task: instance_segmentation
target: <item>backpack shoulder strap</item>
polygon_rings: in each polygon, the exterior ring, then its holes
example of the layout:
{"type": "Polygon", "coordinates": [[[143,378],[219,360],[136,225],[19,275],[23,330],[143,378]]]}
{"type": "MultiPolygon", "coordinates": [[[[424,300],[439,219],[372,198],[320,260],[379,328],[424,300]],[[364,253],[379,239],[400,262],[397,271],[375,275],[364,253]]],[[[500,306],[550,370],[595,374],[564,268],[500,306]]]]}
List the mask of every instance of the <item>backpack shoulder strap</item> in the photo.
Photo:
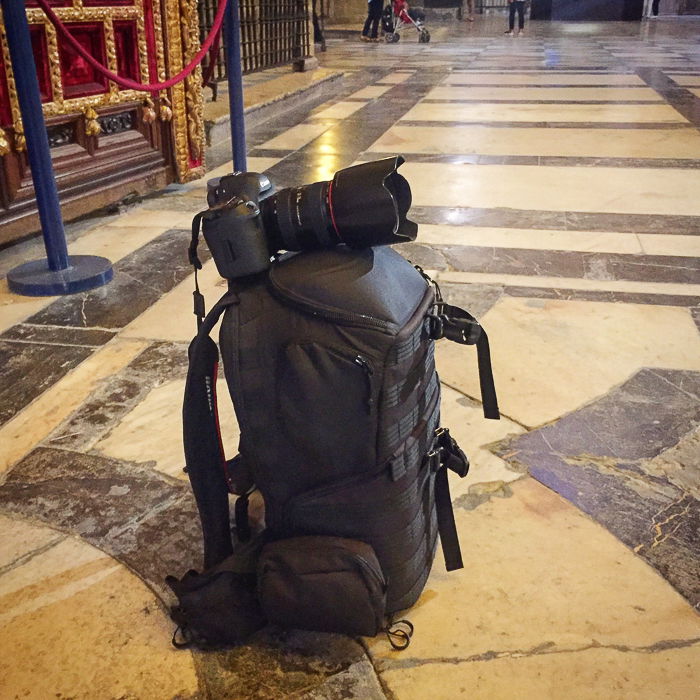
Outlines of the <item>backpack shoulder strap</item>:
{"type": "Polygon", "coordinates": [[[189,365],[185,389],[183,408],[183,436],[186,467],[200,516],[204,543],[204,568],[208,569],[232,554],[228,496],[229,490],[226,473],[226,463],[220,435],[216,396],[216,383],[218,371],[219,353],[216,343],[210,338],[210,333],[224,311],[230,306],[238,303],[238,296],[229,290],[217,303],[199,325],[198,333],[189,345],[189,365]]]}

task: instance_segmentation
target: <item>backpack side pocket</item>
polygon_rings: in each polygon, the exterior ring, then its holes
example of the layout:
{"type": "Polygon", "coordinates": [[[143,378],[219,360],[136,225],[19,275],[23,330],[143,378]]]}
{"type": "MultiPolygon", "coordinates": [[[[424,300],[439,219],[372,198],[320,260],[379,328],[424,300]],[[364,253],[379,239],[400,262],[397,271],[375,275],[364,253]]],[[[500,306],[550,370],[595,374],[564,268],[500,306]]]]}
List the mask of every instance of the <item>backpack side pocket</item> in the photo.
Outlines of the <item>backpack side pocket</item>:
{"type": "Polygon", "coordinates": [[[258,566],[258,596],[266,617],[270,622],[286,627],[359,636],[375,636],[384,626],[386,595],[386,581],[374,551],[370,545],[360,541],[336,537],[308,536],[280,540],[267,544],[262,551],[258,566]]]}

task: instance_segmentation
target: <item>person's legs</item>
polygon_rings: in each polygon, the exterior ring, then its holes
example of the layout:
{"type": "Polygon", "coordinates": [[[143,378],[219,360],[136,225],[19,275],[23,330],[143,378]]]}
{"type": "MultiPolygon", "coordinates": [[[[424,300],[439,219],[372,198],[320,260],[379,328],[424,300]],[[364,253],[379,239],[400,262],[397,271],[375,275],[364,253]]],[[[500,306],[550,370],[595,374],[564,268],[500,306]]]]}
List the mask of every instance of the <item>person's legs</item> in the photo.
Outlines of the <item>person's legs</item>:
{"type": "Polygon", "coordinates": [[[652,5],[652,15],[654,16],[658,16],[659,12],[659,8],[660,0],[653,0],[652,5]]]}
{"type": "Polygon", "coordinates": [[[467,14],[468,12],[467,17],[468,21],[474,21],[474,0],[466,0],[467,14]]]}
{"type": "Polygon", "coordinates": [[[516,6],[515,8],[516,3],[512,1],[509,5],[509,33],[512,33],[514,28],[515,20],[516,6]]]}
{"type": "Polygon", "coordinates": [[[512,3],[517,6],[519,29],[521,32],[524,28],[524,14],[525,4],[524,0],[523,0],[512,3]]]}
{"type": "Polygon", "coordinates": [[[382,12],[382,0],[372,0],[369,4],[369,15],[371,18],[370,38],[375,39],[378,37],[378,28],[382,12]]]}

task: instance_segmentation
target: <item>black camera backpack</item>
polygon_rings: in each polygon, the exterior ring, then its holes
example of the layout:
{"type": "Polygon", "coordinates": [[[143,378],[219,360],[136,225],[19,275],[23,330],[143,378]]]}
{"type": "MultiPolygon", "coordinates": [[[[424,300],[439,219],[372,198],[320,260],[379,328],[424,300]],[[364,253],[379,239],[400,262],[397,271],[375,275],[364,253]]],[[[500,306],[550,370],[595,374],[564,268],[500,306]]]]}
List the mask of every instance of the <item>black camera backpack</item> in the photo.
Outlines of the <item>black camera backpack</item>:
{"type": "MultiPolygon", "coordinates": [[[[465,477],[469,461],[440,423],[440,386],[434,360],[435,339],[445,337],[463,344],[476,344],[485,417],[499,418],[486,335],[472,315],[445,303],[430,279],[388,246],[356,250],[343,247],[282,256],[265,273],[229,282],[229,290],[205,318],[192,344],[183,415],[187,469],[200,513],[204,539],[204,574],[189,573],[181,580],[167,579],[181,603],[172,610],[187,642],[203,646],[240,641],[266,620],[284,626],[357,635],[376,635],[394,612],[410,607],[418,599],[430,571],[439,533],[448,571],[462,566],[448,484],[448,470],[465,477]],[[209,334],[223,312],[219,341],[225,374],[240,428],[239,455],[226,462],[219,439],[215,386],[219,353],[209,334]],[[265,502],[265,531],[251,539],[246,516],[247,495],[255,484],[265,502]],[[235,508],[235,547],[229,515],[229,491],[240,495],[235,508]]],[[[411,631],[398,632],[406,644],[411,631]]]]}

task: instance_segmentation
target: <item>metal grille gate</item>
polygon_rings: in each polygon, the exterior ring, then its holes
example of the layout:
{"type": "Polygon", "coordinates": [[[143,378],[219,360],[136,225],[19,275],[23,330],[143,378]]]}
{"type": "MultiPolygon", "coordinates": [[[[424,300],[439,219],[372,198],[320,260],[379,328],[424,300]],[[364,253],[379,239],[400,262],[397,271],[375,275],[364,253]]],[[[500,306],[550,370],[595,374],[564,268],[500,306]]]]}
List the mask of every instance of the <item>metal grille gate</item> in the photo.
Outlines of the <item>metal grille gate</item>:
{"type": "MultiPolygon", "coordinates": [[[[290,63],[295,59],[310,55],[308,24],[310,16],[309,7],[311,0],[239,0],[241,27],[241,52],[243,74],[290,63]]],[[[211,28],[217,5],[216,0],[199,0],[198,7],[200,22],[200,38],[203,39],[211,28]]],[[[218,81],[226,79],[225,43],[223,35],[212,80],[218,81]]]]}

